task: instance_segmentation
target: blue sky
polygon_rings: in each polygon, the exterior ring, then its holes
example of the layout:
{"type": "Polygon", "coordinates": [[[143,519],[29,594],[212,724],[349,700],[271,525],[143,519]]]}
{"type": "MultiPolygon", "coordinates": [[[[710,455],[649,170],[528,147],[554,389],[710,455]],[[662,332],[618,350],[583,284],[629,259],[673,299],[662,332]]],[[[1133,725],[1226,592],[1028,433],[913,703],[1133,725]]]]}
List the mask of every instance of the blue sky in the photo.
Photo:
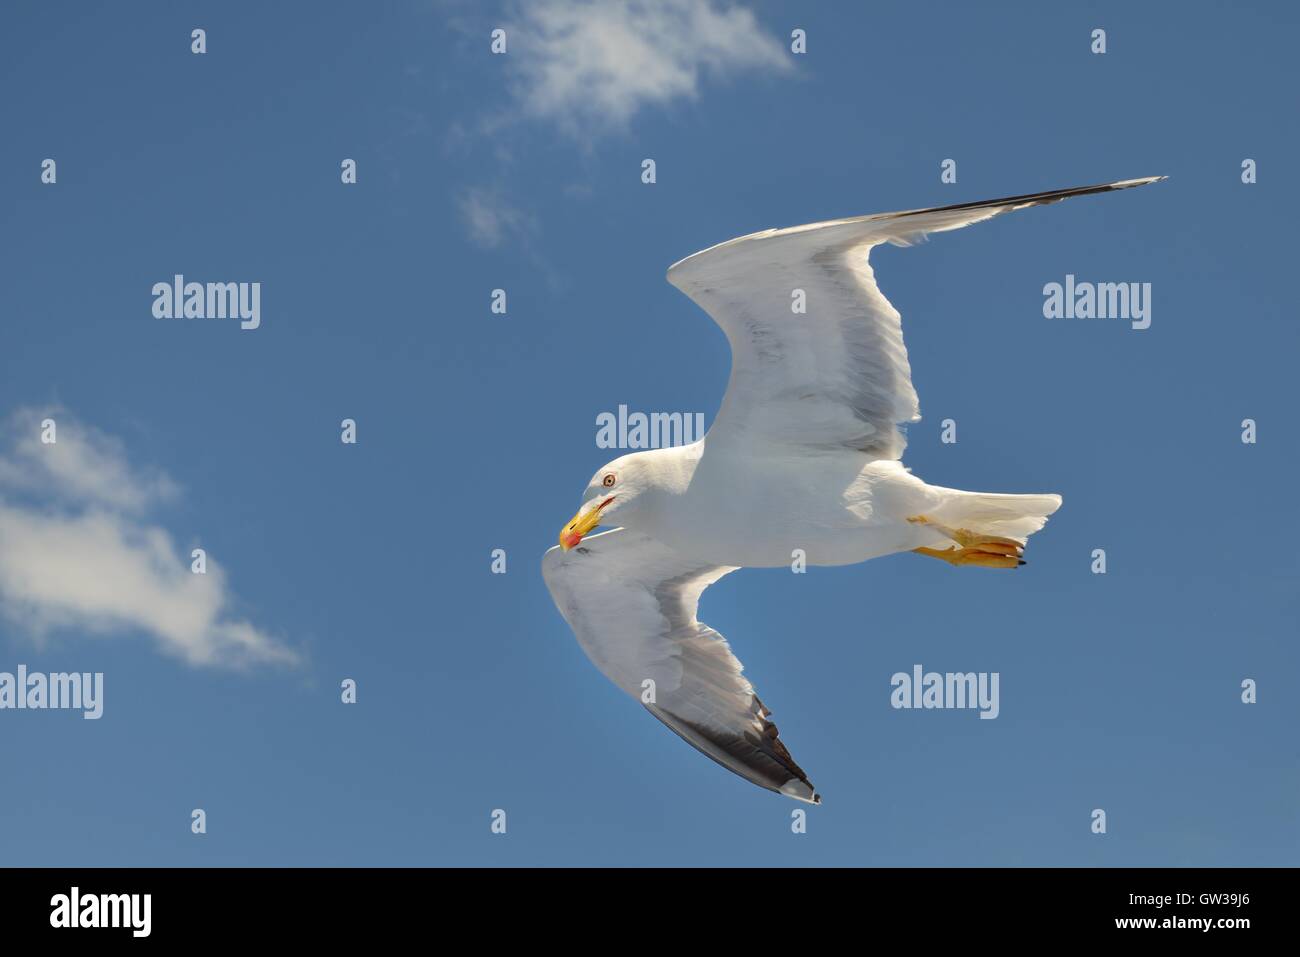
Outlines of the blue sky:
{"type": "Polygon", "coordinates": [[[6,5],[0,39],[7,307],[0,348],[0,670],[104,672],[104,715],[1,710],[3,864],[1296,865],[1298,856],[1296,448],[1296,322],[1288,211],[1296,208],[1292,10],[1283,5],[967,4],[720,5],[606,7],[600,17],[559,1],[525,9],[475,4],[141,4],[67,12],[32,3],[6,5]],[[929,483],[985,491],[1062,493],[1065,502],[1013,576],[898,555],[845,569],[744,570],[709,590],[700,616],[728,637],[798,760],[826,798],[801,836],[790,833],[792,802],[751,787],[690,750],[595,672],[550,602],[538,566],[594,470],[614,454],[595,447],[595,415],[618,408],[716,413],[730,361],[722,333],[663,279],[667,265],[697,249],[756,229],[1157,174],[1167,183],[1025,212],[871,257],[882,288],[901,312],[923,414],[903,460],[929,483]],[[1001,674],[1001,715],[891,709],[889,676],[914,666],[1001,674]],[[153,319],[151,286],[178,273],[197,281],[260,281],[262,325],[153,319]],[[1152,283],[1152,327],[1043,318],[1043,285],[1065,278],[1152,283]],[[60,423],[60,466],[41,465],[32,438],[46,416],[60,423]],[[200,587],[185,568],[191,547],[205,548],[214,569],[200,587]],[[792,29],[807,30],[808,53],[789,53],[792,29]],[[507,574],[490,574],[492,549],[507,549],[507,574]],[[1091,809],[1107,810],[1107,834],[1090,833],[1091,809]],[[957,444],[939,442],[942,419],[958,421],[957,444]],[[488,51],[495,27],[507,28],[507,54],[488,51]],[[508,291],[507,315],[489,312],[494,288],[508,291]],[[358,443],[340,443],[341,419],[357,421],[358,443]],[[488,830],[494,808],[507,810],[508,834],[488,830]],[[340,703],[342,679],[358,682],[358,703],[340,703]],[[207,834],[190,833],[191,809],[206,810],[207,834]],[[1240,702],[1244,678],[1258,681],[1258,704],[1240,702]],[[358,183],[339,182],[344,158],[357,160],[358,183]],[[1107,550],[1107,575],[1091,574],[1093,549],[1107,550]],[[207,30],[207,53],[190,53],[193,28],[207,30]],[[943,159],[957,160],[957,183],[939,182],[943,159]],[[1244,158],[1257,160],[1258,183],[1240,182],[1244,158]],[[1257,420],[1258,442],[1242,444],[1242,419],[1257,420]],[[57,183],[41,184],[43,159],[57,160],[57,183]],[[656,160],[657,183],[641,183],[642,159],[656,160]]]}

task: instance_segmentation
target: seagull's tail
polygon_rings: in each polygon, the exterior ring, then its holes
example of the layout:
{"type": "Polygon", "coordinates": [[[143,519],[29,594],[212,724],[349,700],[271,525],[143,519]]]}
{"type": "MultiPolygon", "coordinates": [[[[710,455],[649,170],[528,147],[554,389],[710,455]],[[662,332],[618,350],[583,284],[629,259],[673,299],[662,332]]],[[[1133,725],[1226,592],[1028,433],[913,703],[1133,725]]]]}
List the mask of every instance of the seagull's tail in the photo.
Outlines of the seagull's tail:
{"type": "Polygon", "coordinates": [[[1023,545],[1028,536],[1042,528],[1048,519],[1061,505],[1062,497],[1056,494],[1012,494],[980,493],[949,489],[936,489],[944,494],[940,505],[926,513],[929,519],[944,526],[961,529],[980,535],[1004,537],[1019,540],[1023,545]]]}

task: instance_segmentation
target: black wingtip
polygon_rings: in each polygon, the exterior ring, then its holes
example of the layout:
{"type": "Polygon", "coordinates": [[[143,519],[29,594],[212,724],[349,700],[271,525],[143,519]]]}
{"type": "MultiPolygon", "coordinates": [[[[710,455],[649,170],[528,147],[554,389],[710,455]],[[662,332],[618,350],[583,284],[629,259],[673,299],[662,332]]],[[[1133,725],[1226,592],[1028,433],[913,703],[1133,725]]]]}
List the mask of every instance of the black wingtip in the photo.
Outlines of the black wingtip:
{"type": "Polygon", "coordinates": [[[1095,194],[1126,189],[1161,181],[1169,177],[1163,175],[1110,182],[1106,183],[999,198],[903,212],[894,215],[901,217],[930,213],[1003,206],[1022,207],[1052,203],[1071,197],[1095,194]]]}

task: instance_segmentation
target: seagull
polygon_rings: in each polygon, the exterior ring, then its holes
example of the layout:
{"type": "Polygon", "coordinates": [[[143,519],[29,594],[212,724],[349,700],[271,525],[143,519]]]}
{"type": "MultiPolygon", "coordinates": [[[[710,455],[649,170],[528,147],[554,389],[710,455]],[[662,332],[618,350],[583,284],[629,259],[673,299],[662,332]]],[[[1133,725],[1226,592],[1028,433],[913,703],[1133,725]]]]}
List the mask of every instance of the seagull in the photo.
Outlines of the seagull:
{"type": "Polygon", "coordinates": [[[724,637],[696,617],[704,589],[739,568],[787,566],[801,553],[807,565],[844,565],[907,551],[962,567],[1013,569],[1023,564],[1024,545],[1062,503],[1058,494],[993,494],[930,486],[899,462],[906,442],[898,426],[920,419],[898,312],[878,289],[868,258],[871,248],[884,242],[905,247],[936,233],[968,226],[1010,211],[1149,184],[1166,177],[1150,177],[958,205],[857,217],[753,233],[695,253],[670,267],[666,279],[707,311],[729,340],[733,363],[727,390],[713,426],[696,443],[625,454],[599,469],[588,484],[579,510],[543,557],[542,573],[553,599],[587,656],[605,676],[701,753],[755,785],[815,805],[822,799],[790,753],[724,637]],[[801,314],[791,307],[801,290],[807,307],[801,314]],[[597,526],[619,526],[593,535],[597,526]]]}

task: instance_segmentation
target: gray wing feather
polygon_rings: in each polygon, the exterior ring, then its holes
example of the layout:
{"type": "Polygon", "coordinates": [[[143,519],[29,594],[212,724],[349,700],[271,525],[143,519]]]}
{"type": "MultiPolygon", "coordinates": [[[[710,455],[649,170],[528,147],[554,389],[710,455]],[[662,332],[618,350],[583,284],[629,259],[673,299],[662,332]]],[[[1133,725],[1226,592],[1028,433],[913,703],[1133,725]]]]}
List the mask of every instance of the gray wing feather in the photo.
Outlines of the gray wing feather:
{"type": "Polygon", "coordinates": [[[724,637],[696,619],[699,597],[708,586],[736,568],[706,564],[680,555],[658,541],[622,528],[592,536],[568,553],[553,547],[543,558],[543,574],[556,605],[571,626],[583,651],[612,682],[641,701],[647,679],[653,680],[653,702],[644,704],[648,711],[695,748],[724,767],[758,786],[812,803],[821,802],[807,776],[791,756],[724,637]]]}

